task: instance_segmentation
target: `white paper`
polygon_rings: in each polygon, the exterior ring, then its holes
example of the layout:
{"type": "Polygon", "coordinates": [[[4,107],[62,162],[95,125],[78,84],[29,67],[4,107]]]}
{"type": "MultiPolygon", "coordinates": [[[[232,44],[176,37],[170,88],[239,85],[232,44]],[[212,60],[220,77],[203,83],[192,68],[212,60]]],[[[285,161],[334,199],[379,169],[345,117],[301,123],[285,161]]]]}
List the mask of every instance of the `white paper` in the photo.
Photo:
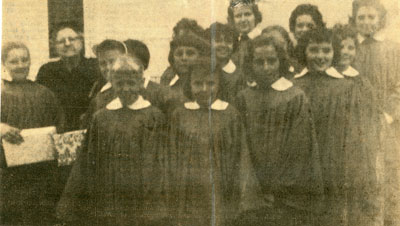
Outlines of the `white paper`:
{"type": "Polygon", "coordinates": [[[25,141],[18,145],[13,144],[6,142],[8,141],[3,140],[3,146],[6,160],[8,167],[23,165],[41,162],[53,160],[55,159],[54,150],[54,146],[53,141],[51,135],[56,133],[56,127],[42,127],[44,128],[25,129],[21,131],[21,135],[25,141]]]}

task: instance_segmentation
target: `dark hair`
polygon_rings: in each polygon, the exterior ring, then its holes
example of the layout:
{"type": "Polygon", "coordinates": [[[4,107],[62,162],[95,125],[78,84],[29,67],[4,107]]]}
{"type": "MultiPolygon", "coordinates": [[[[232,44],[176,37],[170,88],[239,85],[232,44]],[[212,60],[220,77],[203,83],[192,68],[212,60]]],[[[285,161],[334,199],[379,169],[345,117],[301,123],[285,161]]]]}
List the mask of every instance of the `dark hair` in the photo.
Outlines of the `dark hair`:
{"type": "Polygon", "coordinates": [[[173,29],[173,38],[182,34],[181,32],[184,31],[183,33],[193,33],[200,36],[204,33],[204,29],[199,25],[198,25],[197,21],[192,19],[186,18],[182,18],[181,20],[177,22],[177,23],[173,29]]]}
{"type": "Polygon", "coordinates": [[[386,22],[386,17],[387,11],[383,5],[381,4],[379,0],[354,0],[352,4],[352,16],[349,21],[350,24],[355,25],[357,15],[358,11],[361,7],[371,7],[375,8],[378,12],[380,16],[380,29],[381,29],[385,26],[386,22]]]}
{"type": "Polygon", "coordinates": [[[30,52],[28,48],[24,43],[20,42],[8,42],[4,44],[3,44],[2,48],[1,57],[1,63],[2,61],[3,65],[6,60],[10,51],[14,49],[24,49],[28,52],[27,53],[30,60],[30,52]]]}
{"type": "Polygon", "coordinates": [[[125,41],[124,42],[127,48],[128,54],[132,56],[136,57],[143,63],[144,69],[145,70],[148,68],[150,60],[150,52],[146,44],[138,40],[128,39],[125,41]]]}
{"type": "Polygon", "coordinates": [[[60,31],[67,28],[71,29],[75,32],[81,37],[83,32],[82,28],[81,27],[78,23],[70,22],[61,22],[56,25],[54,30],[51,33],[51,40],[55,41],[54,40],[56,39],[59,32],[60,31]]]}
{"type": "Polygon", "coordinates": [[[114,40],[110,39],[106,39],[99,44],[94,47],[93,49],[96,56],[107,51],[113,50],[117,50],[122,53],[125,53],[126,50],[125,49],[124,44],[119,41],[114,40]]]}
{"type": "Polygon", "coordinates": [[[331,43],[333,48],[334,54],[332,65],[336,65],[340,57],[340,43],[338,43],[335,39],[333,35],[333,32],[329,29],[323,28],[321,29],[314,29],[307,32],[304,36],[300,38],[299,42],[296,48],[296,54],[298,61],[301,65],[305,66],[307,65],[306,50],[308,46],[311,42],[322,43],[324,42],[331,43]]]}
{"type": "Polygon", "coordinates": [[[186,97],[191,100],[193,100],[193,96],[191,88],[191,80],[193,72],[197,71],[201,71],[210,76],[212,75],[217,77],[218,81],[218,90],[217,97],[220,98],[223,92],[223,83],[221,75],[221,69],[217,67],[215,67],[214,63],[213,65],[210,59],[204,57],[197,61],[197,63],[191,66],[190,73],[190,75],[186,81],[183,88],[183,92],[186,97]]]}
{"type": "Polygon", "coordinates": [[[276,31],[280,33],[285,40],[287,44],[287,47],[291,46],[292,44],[289,34],[284,27],[283,27],[279,25],[272,25],[274,26],[269,26],[262,30],[262,34],[266,34],[272,31],[276,31]]]}
{"type": "Polygon", "coordinates": [[[253,75],[253,64],[254,52],[256,48],[264,46],[273,46],[275,49],[277,53],[279,61],[280,66],[279,67],[279,72],[281,76],[284,76],[288,74],[290,65],[287,56],[288,58],[286,51],[279,45],[276,42],[273,38],[269,37],[265,37],[261,35],[260,35],[253,39],[250,48],[250,52],[249,56],[248,61],[246,64],[245,69],[250,75],[253,75]]]}
{"type": "Polygon", "coordinates": [[[220,23],[218,22],[214,22],[216,23],[211,24],[209,28],[205,30],[206,38],[211,41],[213,38],[214,37],[218,37],[222,35],[226,37],[230,37],[232,39],[233,43],[233,52],[235,52],[238,47],[238,41],[239,35],[233,27],[229,25],[220,23]]]}
{"type": "Polygon", "coordinates": [[[301,4],[296,7],[292,12],[289,21],[289,27],[291,32],[294,32],[297,18],[302,15],[310,15],[315,23],[316,25],[316,29],[320,29],[326,26],[324,24],[322,15],[317,6],[310,4],[301,4]]]}
{"type": "Polygon", "coordinates": [[[227,17],[228,23],[232,26],[234,26],[234,15],[233,8],[241,4],[248,6],[250,6],[255,18],[255,25],[256,25],[262,22],[262,15],[260,11],[259,10],[258,6],[255,2],[254,0],[231,0],[230,5],[228,8],[228,19],[227,17]]]}
{"type": "Polygon", "coordinates": [[[203,56],[209,55],[210,51],[210,42],[201,37],[194,34],[188,33],[190,34],[185,34],[176,36],[170,43],[170,50],[168,58],[170,65],[174,65],[174,55],[173,57],[174,52],[178,47],[183,46],[192,47],[196,48],[199,52],[200,55],[203,56]]]}

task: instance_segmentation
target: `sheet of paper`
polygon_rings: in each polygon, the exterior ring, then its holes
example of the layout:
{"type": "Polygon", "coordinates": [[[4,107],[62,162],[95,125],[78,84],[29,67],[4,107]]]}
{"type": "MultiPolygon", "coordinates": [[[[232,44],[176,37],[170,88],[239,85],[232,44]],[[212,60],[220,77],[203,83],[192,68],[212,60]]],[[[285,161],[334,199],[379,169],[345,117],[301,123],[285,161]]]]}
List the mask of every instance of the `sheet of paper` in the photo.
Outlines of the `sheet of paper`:
{"type": "Polygon", "coordinates": [[[41,128],[27,129],[21,131],[21,135],[25,141],[22,143],[17,145],[9,143],[3,139],[3,146],[6,160],[8,167],[24,165],[47,161],[53,160],[55,159],[54,152],[54,146],[53,141],[51,135],[56,132],[56,127],[45,127],[41,128]]]}

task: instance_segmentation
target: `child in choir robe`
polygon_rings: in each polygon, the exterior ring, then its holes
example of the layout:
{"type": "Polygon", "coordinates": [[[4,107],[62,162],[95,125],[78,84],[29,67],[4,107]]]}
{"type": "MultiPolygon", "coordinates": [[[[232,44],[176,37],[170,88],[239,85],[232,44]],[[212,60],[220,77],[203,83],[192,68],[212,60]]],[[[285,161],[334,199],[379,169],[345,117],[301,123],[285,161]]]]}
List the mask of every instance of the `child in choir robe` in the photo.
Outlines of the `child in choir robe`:
{"type": "Polygon", "coordinates": [[[109,80],[109,74],[113,64],[118,57],[123,55],[127,53],[127,48],[125,44],[121,42],[114,40],[110,39],[106,39],[99,44],[94,47],[94,51],[97,57],[101,74],[103,78],[106,83],[99,81],[95,84],[91,92],[93,97],[88,108],[88,110],[82,120],[81,128],[86,128],[90,125],[91,118],[95,112],[101,109],[107,105],[115,96],[112,90],[112,86],[109,80]]]}
{"type": "Polygon", "coordinates": [[[275,216],[277,225],[311,225],[319,219],[317,213],[321,204],[323,191],[319,152],[313,122],[310,113],[310,105],[306,96],[302,90],[294,86],[292,82],[284,77],[289,73],[289,64],[285,50],[272,38],[267,38],[258,35],[253,41],[251,68],[248,72],[253,74],[255,81],[254,86],[241,91],[237,98],[237,105],[244,119],[250,155],[256,175],[260,184],[263,197],[272,197],[272,208],[262,214],[257,214],[251,218],[262,216],[258,219],[263,221],[263,216],[276,215],[279,211],[283,211],[280,216],[275,216]],[[276,214],[271,213],[276,210],[276,214]]]}
{"type": "MultiPolygon", "coordinates": [[[[2,65],[5,70],[2,74],[1,89],[1,140],[14,144],[18,144],[24,141],[20,134],[22,129],[56,126],[58,131],[62,133],[63,119],[63,113],[54,94],[47,88],[27,79],[31,62],[29,50],[24,44],[17,42],[10,42],[3,45],[2,50],[2,65]]],[[[19,166],[7,167],[4,156],[3,148],[1,145],[0,150],[1,155],[0,160],[1,192],[0,196],[1,202],[1,225],[48,225],[53,224],[56,199],[53,186],[55,181],[55,177],[54,172],[57,168],[57,161],[52,161],[19,166]]]]}
{"type": "Polygon", "coordinates": [[[110,73],[110,81],[117,97],[109,103],[102,109],[95,113],[88,132],[87,146],[79,156],[75,164],[58,208],[59,216],[65,220],[87,223],[83,225],[146,225],[153,220],[163,217],[161,191],[161,178],[163,174],[162,129],[164,122],[164,115],[148,101],[143,98],[139,93],[144,82],[141,65],[128,56],[120,56],[115,62],[110,73]]]}
{"type": "Polygon", "coordinates": [[[288,79],[292,79],[292,78],[294,74],[299,72],[303,69],[302,67],[293,56],[289,54],[293,52],[293,45],[288,32],[282,26],[276,25],[272,25],[274,26],[269,26],[262,30],[262,35],[265,37],[270,37],[274,39],[285,51],[287,54],[287,58],[289,62],[289,70],[290,74],[288,74],[288,79]]]}
{"type": "Polygon", "coordinates": [[[187,99],[183,91],[185,84],[189,81],[191,66],[195,64],[198,60],[205,57],[209,57],[210,49],[210,44],[203,38],[194,34],[190,33],[186,34],[187,33],[177,36],[171,41],[170,46],[169,61],[174,69],[174,77],[169,81],[161,81],[161,85],[168,87],[164,97],[164,104],[165,108],[161,110],[167,114],[168,118],[172,113],[174,109],[184,103],[187,99]]]}
{"type": "Polygon", "coordinates": [[[335,41],[340,48],[339,52],[340,56],[334,64],[335,68],[340,72],[348,79],[352,80],[360,91],[361,95],[352,99],[352,105],[353,109],[351,114],[352,118],[346,136],[346,148],[350,151],[346,151],[347,167],[347,171],[351,172],[347,180],[347,216],[349,225],[374,225],[378,220],[379,210],[378,191],[378,184],[376,172],[376,163],[377,155],[381,149],[379,137],[380,119],[379,103],[376,102],[374,90],[367,78],[351,66],[355,60],[358,45],[357,40],[356,32],[347,25],[335,25],[334,30],[334,35],[335,41]],[[368,213],[366,206],[372,207],[368,213]]]}
{"type": "Polygon", "coordinates": [[[171,216],[176,220],[176,225],[191,225],[195,226],[212,225],[224,225],[235,217],[238,211],[240,195],[239,167],[242,153],[246,151],[245,135],[239,113],[233,106],[219,98],[220,86],[220,72],[211,68],[211,62],[200,62],[193,66],[190,79],[185,88],[185,92],[190,100],[177,107],[171,117],[169,133],[170,138],[169,159],[169,176],[167,189],[169,196],[171,216]]]}
{"type": "Polygon", "coordinates": [[[359,48],[358,48],[355,66],[361,75],[365,76],[371,83],[375,92],[377,101],[380,103],[382,140],[383,144],[383,152],[378,155],[378,164],[382,166],[383,180],[379,182],[383,185],[383,194],[385,198],[384,209],[384,217],[385,225],[399,225],[400,223],[400,152],[399,148],[400,126],[400,45],[385,39],[382,31],[385,26],[386,14],[386,10],[382,4],[377,1],[372,0],[358,1],[353,1],[353,16],[351,21],[356,29],[359,48]]]}
{"type": "MultiPolygon", "coordinates": [[[[376,180],[376,175],[374,171],[373,158],[370,153],[363,153],[369,149],[364,147],[361,140],[357,140],[351,132],[360,127],[359,121],[355,120],[359,113],[364,111],[363,106],[352,100],[361,100],[362,93],[357,85],[354,81],[347,79],[332,66],[332,63],[338,61],[340,48],[334,38],[331,31],[326,29],[320,30],[312,30],[306,33],[299,41],[297,50],[300,57],[299,62],[306,67],[301,73],[295,75],[295,84],[302,88],[310,100],[311,110],[315,125],[318,143],[320,150],[325,193],[326,198],[324,218],[324,225],[342,225],[346,224],[346,205],[349,186],[357,185],[356,189],[360,189],[364,186],[374,185],[376,180]],[[357,167],[349,165],[348,158],[356,156],[360,157],[357,167]]],[[[366,203],[363,207],[372,212],[375,211],[375,207],[366,203]]]]}
{"type": "MultiPolygon", "coordinates": [[[[235,28],[237,33],[239,34],[239,40],[238,47],[235,52],[232,59],[236,64],[238,66],[239,70],[243,70],[244,65],[248,61],[249,53],[249,49],[250,41],[262,33],[259,27],[257,27],[262,21],[262,15],[258,7],[257,3],[253,0],[231,0],[227,11],[228,15],[228,24],[235,28]]],[[[245,84],[242,85],[245,87],[245,84]]]]}
{"type": "Polygon", "coordinates": [[[224,87],[223,94],[222,93],[223,99],[229,102],[233,102],[237,94],[240,90],[244,88],[245,81],[243,81],[243,77],[241,71],[239,71],[236,65],[231,59],[233,53],[237,47],[238,42],[237,39],[238,37],[234,29],[227,25],[216,22],[209,27],[206,31],[206,33],[211,41],[213,50],[215,51],[215,57],[216,67],[220,68],[222,73],[221,76],[222,87],[224,87]]]}
{"type": "Polygon", "coordinates": [[[290,31],[293,35],[294,39],[291,46],[288,50],[291,57],[297,58],[295,52],[295,48],[300,38],[308,31],[314,29],[320,29],[326,27],[323,21],[323,17],[321,13],[316,5],[308,4],[300,4],[293,10],[289,19],[289,27],[290,31]]]}
{"type": "MultiPolygon", "coordinates": [[[[170,43],[170,52],[168,58],[170,65],[162,74],[160,80],[160,84],[164,86],[170,86],[172,81],[175,79],[176,75],[183,77],[188,73],[187,67],[194,63],[198,59],[200,54],[202,50],[197,48],[193,45],[187,45],[183,55],[174,55],[172,43],[170,43]]],[[[198,24],[196,20],[186,18],[182,18],[175,26],[173,30],[172,40],[180,36],[189,34],[198,37],[204,38],[204,29],[198,24]]]]}

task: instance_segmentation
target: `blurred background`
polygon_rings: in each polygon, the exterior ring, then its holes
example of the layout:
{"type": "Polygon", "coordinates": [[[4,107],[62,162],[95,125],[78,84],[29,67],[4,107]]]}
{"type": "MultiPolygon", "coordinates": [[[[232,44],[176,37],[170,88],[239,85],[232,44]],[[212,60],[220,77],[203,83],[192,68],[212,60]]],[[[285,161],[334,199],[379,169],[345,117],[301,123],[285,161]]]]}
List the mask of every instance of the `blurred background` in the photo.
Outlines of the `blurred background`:
{"type": "MultiPolygon", "coordinates": [[[[34,79],[40,66],[50,60],[56,60],[49,46],[49,34],[56,24],[61,22],[72,21],[81,25],[84,31],[86,56],[93,57],[92,46],[107,38],[122,40],[129,38],[142,40],[147,44],[151,53],[150,65],[145,75],[157,80],[168,65],[167,59],[173,26],[183,17],[191,18],[197,20],[200,25],[206,28],[214,21],[227,23],[227,8],[230,0],[99,0],[2,0],[2,41],[20,40],[27,44],[31,52],[32,63],[30,78],[34,79]]],[[[332,26],[336,23],[347,23],[351,12],[352,0],[337,0],[333,1],[321,0],[259,0],[258,4],[263,16],[263,21],[260,25],[260,29],[273,24],[283,25],[288,30],[288,23],[291,12],[298,4],[307,3],[315,4],[319,7],[328,26],[332,26]]],[[[388,11],[388,23],[385,31],[390,39],[400,42],[400,18],[399,14],[400,0],[382,0],[388,11]]]]}

